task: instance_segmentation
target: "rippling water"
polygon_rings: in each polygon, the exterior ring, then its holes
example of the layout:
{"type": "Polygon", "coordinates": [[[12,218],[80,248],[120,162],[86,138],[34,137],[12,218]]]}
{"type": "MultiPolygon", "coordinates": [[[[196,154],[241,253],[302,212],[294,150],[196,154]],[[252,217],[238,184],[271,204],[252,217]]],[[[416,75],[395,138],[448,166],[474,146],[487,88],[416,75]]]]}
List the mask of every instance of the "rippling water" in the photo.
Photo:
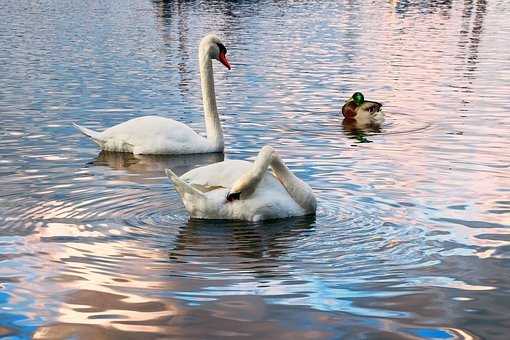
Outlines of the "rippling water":
{"type": "Polygon", "coordinates": [[[483,0],[403,1],[55,1],[28,2],[8,0],[0,3],[0,176],[0,335],[16,338],[198,338],[211,337],[447,339],[462,338],[506,339],[510,328],[510,156],[508,149],[510,121],[510,27],[508,2],[483,0]],[[272,144],[297,174],[311,184],[320,199],[317,217],[254,224],[189,220],[175,191],[162,172],[168,166],[179,172],[227,158],[253,158],[264,144],[272,144]],[[98,130],[140,115],[158,114],[176,119],[203,131],[197,59],[197,42],[207,31],[217,32],[226,43],[233,68],[230,72],[215,64],[216,89],[226,137],[227,154],[175,157],[156,157],[103,153],[71,127],[73,121],[98,130]],[[342,123],[339,111],[344,99],[357,90],[384,103],[387,119],[382,129],[365,129],[342,123]]]}

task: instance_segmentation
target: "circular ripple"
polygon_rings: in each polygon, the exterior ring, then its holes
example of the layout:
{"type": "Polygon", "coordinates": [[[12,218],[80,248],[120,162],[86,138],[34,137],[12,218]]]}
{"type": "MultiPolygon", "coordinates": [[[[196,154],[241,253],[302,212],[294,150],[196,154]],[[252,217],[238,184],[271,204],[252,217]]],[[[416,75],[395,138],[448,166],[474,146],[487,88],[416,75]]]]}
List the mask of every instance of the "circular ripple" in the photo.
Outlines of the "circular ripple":
{"type": "Polygon", "coordinates": [[[427,129],[432,125],[430,123],[416,120],[416,117],[405,113],[389,113],[385,112],[385,122],[380,126],[366,126],[346,125],[342,116],[338,115],[333,117],[329,116],[324,116],[321,118],[313,117],[313,122],[300,121],[298,126],[294,125],[285,125],[281,126],[282,131],[289,131],[298,132],[302,134],[317,136],[324,136],[329,139],[334,138],[340,130],[348,135],[352,135],[362,131],[365,136],[382,135],[405,134],[419,133],[427,129]]]}

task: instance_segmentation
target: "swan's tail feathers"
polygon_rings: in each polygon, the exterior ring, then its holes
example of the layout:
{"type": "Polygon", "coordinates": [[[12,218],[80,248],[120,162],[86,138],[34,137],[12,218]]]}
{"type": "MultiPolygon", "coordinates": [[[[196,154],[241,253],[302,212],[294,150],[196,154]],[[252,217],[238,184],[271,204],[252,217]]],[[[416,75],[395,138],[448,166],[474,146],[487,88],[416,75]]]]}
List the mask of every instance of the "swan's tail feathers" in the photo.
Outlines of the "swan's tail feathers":
{"type": "Polygon", "coordinates": [[[186,195],[190,195],[194,198],[205,198],[205,195],[200,191],[195,188],[184,181],[178,176],[170,169],[165,169],[165,172],[168,177],[174,184],[177,191],[179,192],[183,199],[184,199],[186,195]]]}
{"type": "Polygon", "coordinates": [[[101,146],[102,145],[104,141],[103,140],[100,136],[100,133],[87,128],[81,126],[77,124],[73,123],[73,126],[78,129],[81,133],[90,138],[96,143],[101,146]]]}

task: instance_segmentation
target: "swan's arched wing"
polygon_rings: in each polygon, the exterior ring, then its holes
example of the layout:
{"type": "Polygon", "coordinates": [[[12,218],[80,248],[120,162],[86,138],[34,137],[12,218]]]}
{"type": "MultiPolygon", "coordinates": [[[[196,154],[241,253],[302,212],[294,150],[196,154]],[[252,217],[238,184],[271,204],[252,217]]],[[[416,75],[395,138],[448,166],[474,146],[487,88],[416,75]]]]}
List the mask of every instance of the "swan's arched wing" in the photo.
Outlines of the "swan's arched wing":
{"type": "Polygon", "coordinates": [[[231,187],[234,182],[250,169],[252,163],[247,161],[239,160],[227,160],[222,162],[212,164],[194,169],[181,176],[181,179],[189,184],[202,189],[209,188],[217,188],[221,187],[227,189],[231,187]]]}

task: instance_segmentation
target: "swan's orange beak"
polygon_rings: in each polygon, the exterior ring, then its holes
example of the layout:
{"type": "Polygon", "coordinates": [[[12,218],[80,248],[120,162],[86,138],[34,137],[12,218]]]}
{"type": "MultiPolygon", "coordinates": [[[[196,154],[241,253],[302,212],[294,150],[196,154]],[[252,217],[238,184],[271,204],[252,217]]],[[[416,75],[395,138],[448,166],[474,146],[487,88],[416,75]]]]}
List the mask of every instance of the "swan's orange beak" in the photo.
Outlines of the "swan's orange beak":
{"type": "Polygon", "coordinates": [[[223,52],[220,52],[218,59],[222,64],[230,70],[231,68],[231,67],[227,59],[225,52],[221,51],[223,52]]]}

